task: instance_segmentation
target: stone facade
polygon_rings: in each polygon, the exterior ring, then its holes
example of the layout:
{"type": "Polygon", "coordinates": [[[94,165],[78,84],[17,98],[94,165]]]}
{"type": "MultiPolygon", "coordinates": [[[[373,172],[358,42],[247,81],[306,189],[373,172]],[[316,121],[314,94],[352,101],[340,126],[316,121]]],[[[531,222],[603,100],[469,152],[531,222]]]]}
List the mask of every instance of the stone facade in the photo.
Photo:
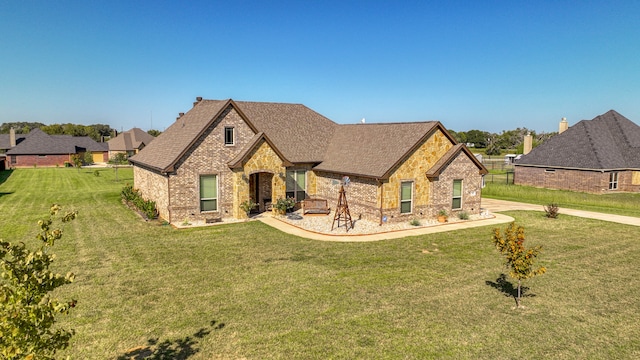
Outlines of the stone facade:
{"type": "Polygon", "coordinates": [[[234,211],[233,216],[236,218],[245,218],[246,214],[240,209],[240,204],[245,201],[251,198],[263,208],[265,199],[270,199],[273,203],[279,198],[284,198],[286,185],[284,177],[286,169],[283,165],[283,161],[264,139],[259,143],[243,162],[243,169],[234,172],[234,187],[233,185],[234,202],[233,207],[234,211]],[[264,180],[258,182],[259,189],[258,193],[263,195],[257,199],[253,198],[250,190],[249,181],[249,177],[253,174],[259,174],[258,179],[271,179],[270,184],[264,180]]]}
{"type": "MultiPolygon", "coordinates": [[[[241,219],[247,216],[240,208],[241,203],[250,199],[259,204],[259,210],[264,211],[268,204],[286,196],[286,170],[306,170],[306,193],[308,197],[326,199],[330,208],[336,209],[343,174],[313,171],[314,164],[296,164],[287,168],[284,161],[265,139],[260,140],[244,157],[239,167],[233,169],[229,168],[229,161],[236,158],[250,143],[256,134],[231,106],[211,124],[176,163],[173,172],[166,174],[140,166],[134,166],[134,182],[144,198],[155,201],[161,217],[170,222],[204,222],[214,219],[229,218],[241,219]],[[200,210],[200,179],[201,175],[217,175],[217,210],[204,212],[200,210]],[[226,127],[234,128],[234,145],[224,145],[226,127]]],[[[414,217],[433,217],[441,208],[451,210],[453,180],[463,179],[463,207],[460,211],[479,214],[481,176],[477,165],[462,152],[441,172],[439,179],[427,179],[426,174],[455,144],[438,128],[393,169],[388,179],[383,180],[357,176],[350,176],[350,185],[345,189],[352,219],[364,218],[377,221],[384,217],[389,222],[406,221],[414,217]],[[412,212],[407,214],[400,214],[400,194],[401,182],[411,181],[413,185],[412,212]]]]}
{"type": "Polygon", "coordinates": [[[603,193],[611,191],[619,191],[640,192],[640,172],[634,171],[618,171],[618,188],[615,190],[609,190],[610,172],[569,169],[556,169],[539,167],[515,166],[514,184],[521,185],[545,188],[594,193],[603,193]]]}

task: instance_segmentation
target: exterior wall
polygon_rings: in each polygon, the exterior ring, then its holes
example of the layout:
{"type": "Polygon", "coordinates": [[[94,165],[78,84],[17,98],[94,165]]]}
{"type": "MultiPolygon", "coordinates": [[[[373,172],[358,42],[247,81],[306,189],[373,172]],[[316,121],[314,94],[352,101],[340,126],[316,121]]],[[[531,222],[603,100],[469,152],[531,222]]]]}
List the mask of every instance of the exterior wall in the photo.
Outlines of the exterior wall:
{"type": "Polygon", "coordinates": [[[255,134],[238,114],[235,110],[231,109],[223,114],[210,127],[195,143],[191,149],[176,165],[176,172],[170,175],[169,184],[170,203],[169,201],[170,222],[182,221],[186,219],[190,221],[205,221],[209,219],[232,217],[239,212],[238,203],[234,201],[234,193],[246,192],[248,200],[248,183],[244,182],[246,189],[242,186],[234,189],[234,184],[240,183],[241,175],[229,169],[227,163],[248,145],[249,141],[255,134]],[[200,175],[217,175],[218,185],[217,211],[205,212],[200,212],[200,197],[199,183],[200,175]],[[232,146],[224,145],[224,127],[234,127],[235,142],[232,146]]]}
{"type": "Polygon", "coordinates": [[[469,214],[479,214],[481,203],[482,175],[479,174],[479,169],[466,154],[461,152],[441,173],[437,180],[431,181],[431,192],[432,194],[429,215],[435,217],[438,211],[442,209],[446,210],[450,217],[460,212],[465,212],[469,214]],[[462,180],[462,208],[457,210],[452,210],[453,192],[453,180],[462,180]]]}
{"type": "MultiPolygon", "coordinates": [[[[345,188],[345,194],[349,207],[350,213],[353,219],[363,218],[376,221],[380,219],[379,204],[379,198],[378,183],[373,179],[351,176],[349,186],[345,188]]],[[[315,178],[316,192],[313,197],[318,198],[326,199],[331,210],[335,210],[338,203],[340,186],[343,175],[323,172],[313,172],[313,177],[315,178]]]]}
{"type": "MultiPolygon", "coordinates": [[[[16,164],[11,164],[9,163],[11,167],[27,167],[40,166],[47,167],[64,166],[64,163],[67,162],[72,163],[71,156],[72,154],[56,154],[52,155],[14,155],[16,159],[16,164]]],[[[10,162],[11,156],[13,155],[7,155],[7,161],[10,162]]]]}
{"type": "MultiPolygon", "coordinates": [[[[383,184],[382,191],[383,213],[387,217],[387,221],[406,221],[417,216],[425,216],[436,215],[431,205],[431,193],[432,189],[430,181],[426,177],[426,172],[437,163],[440,159],[453,145],[449,139],[441,132],[437,131],[431,136],[393,172],[388,181],[383,184]],[[413,190],[413,211],[408,214],[400,214],[400,189],[402,181],[413,181],[414,185],[413,190]]],[[[477,166],[473,166],[477,171],[477,166]]]]}
{"type": "Polygon", "coordinates": [[[564,169],[551,169],[535,167],[515,166],[514,184],[519,185],[584,192],[595,193],[601,193],[613,191],[619,191],[640,192],[640,175],[634,175],[639,172],[629,171],[619,171],[618,184],[618,190],[609,190],[609,186],[610,172],[564,169]]]}
{"type": "Polygon", "coordinates": [[[171,217],[169,210],[169,185],[168,187],[169,177],[137,166],[133,167],[134,182],[135,186],[140,192],[142,197],[156,202],[156,206],[160,218],[170,221],[171,217]]]}
{"type": "MultiPolygon", "coordinates": [[[[250,199],[249,179],[249,175],[256,173],[268,173],[273,174],[271,185],[271,193],[270,197],[274,203],[278,198],[284,198],[286,185],[285,180],[280,174],[285,174],[286,168],[282,165],[282,161],[266,141],[262,140],[260,144],[249,154],[243,165],[243,169],[235,171],[233,174],[234,181],[233,182],[233,216],[236,218],[246,218],[246,214],[240,209],[240,204],[245,201],[250,199]]],[[[267,184],[262,184],[263,189],[268,188],[267,184]]]]}

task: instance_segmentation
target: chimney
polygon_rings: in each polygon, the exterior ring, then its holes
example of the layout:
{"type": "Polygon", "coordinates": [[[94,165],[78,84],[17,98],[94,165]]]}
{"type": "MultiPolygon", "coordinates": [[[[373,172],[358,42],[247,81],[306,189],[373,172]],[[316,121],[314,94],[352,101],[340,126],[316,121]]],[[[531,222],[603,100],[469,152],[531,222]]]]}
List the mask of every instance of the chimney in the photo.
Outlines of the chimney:
{"type": "Polygon", "coordinates": [[[525,155],[532,151],[532,135],[529,133],[526,134],[524,138],[523,154],[525,155]]]}
{"type": "Polygon", "coordinates": [[[196,100],[193,104],[194,107],[200,102],[202,101],[202,97],[196,97],[196,100]]]}
{"type": "Polygon", "coordinates": [[[12,148],[16,146],[16,136],[15,131],[13,127],[11,127],[10,130],[10,147],[12,148]]]}
{"type": "Polygon", "coordinates": [[[563,117],[560,122],[559,125],[559,135],[568,129],[568,123],[565,117],[563,117]]]}

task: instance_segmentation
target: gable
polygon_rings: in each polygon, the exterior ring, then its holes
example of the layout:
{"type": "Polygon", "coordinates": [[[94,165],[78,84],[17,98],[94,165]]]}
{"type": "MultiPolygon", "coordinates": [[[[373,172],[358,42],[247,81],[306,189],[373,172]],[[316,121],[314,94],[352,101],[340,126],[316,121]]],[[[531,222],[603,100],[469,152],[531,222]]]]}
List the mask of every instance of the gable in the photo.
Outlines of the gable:
{"type": "Polygon", "coordinates": [[[321,171],[383,179],[389,177],[393,171],[405,161],[414,151],[420,147],[434,134],[439,133],[438,144],[442,143],[450,147],[455,141],[438,121],[430,122],[398,123],[341,125],[336,130],[327,149],[324,161],[314,168],[321,171]]]}

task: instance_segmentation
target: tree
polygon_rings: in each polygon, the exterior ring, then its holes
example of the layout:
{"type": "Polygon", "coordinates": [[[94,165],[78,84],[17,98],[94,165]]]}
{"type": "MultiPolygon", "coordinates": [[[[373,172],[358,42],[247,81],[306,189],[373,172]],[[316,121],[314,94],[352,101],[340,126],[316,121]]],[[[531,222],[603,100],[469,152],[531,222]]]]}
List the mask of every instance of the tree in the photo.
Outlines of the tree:
{"type": "Polygon", "coordinates": [[[505,230],[504,237],[499,228],[494,228],[493,241],[495,246],[505,258],[505,266],[510,269],[509,276],[518,280],[518,289],[516,301],[517,307],[520,307],[521,290],[521,281],[543,274],[547,271],[545,267],[539,267],[535,270],[533,267],[537,257],[542,249],[541,245],[527,250],[524,245],[525,238],[524,231],[524,227],[511,223],[505,230]]]}
{"type": "MultiPolygon", "coordinates": [[[[59,228],[51,228],[56,216],[61,209],[60,206],[54,204],[50,209],[49,217],[38,222],[40,230],[36,237],[42,243],[37,251],[28,250],[24,243],[13,244],[0,239],[0,266],[2,271],[0,283],[0,357],[4,359],[52,359],[56,352],[67,347],[70,339],[74,335],[74,330],[53,329],[58,314],[67,314],[76,304],[76,300],[60,301],[51,297],[51,293],[58,287],[71,283],[75,276],[72,272],[62,275],[48,269],[56,257],[50,251],[56,240],[62,239],[63,231],[59,228]]],[[[58,220],[65,223],[75,219],[77,215],[77,210],[67,213],[58,220]]]]}
{"type": "Polygon", "coordinates": [[[158,130],[152,129],[150,130],[148,130],[147,133],[155,137],[159,136],[162,132],[158,130]]]}
{"type": "Polygon", "coordinates": [[[82,157],[79,155],[81,154],[76,154],[72,155],[71,159],[78,172],[79,172],[80,169],[82,165],[82,157]]]}

